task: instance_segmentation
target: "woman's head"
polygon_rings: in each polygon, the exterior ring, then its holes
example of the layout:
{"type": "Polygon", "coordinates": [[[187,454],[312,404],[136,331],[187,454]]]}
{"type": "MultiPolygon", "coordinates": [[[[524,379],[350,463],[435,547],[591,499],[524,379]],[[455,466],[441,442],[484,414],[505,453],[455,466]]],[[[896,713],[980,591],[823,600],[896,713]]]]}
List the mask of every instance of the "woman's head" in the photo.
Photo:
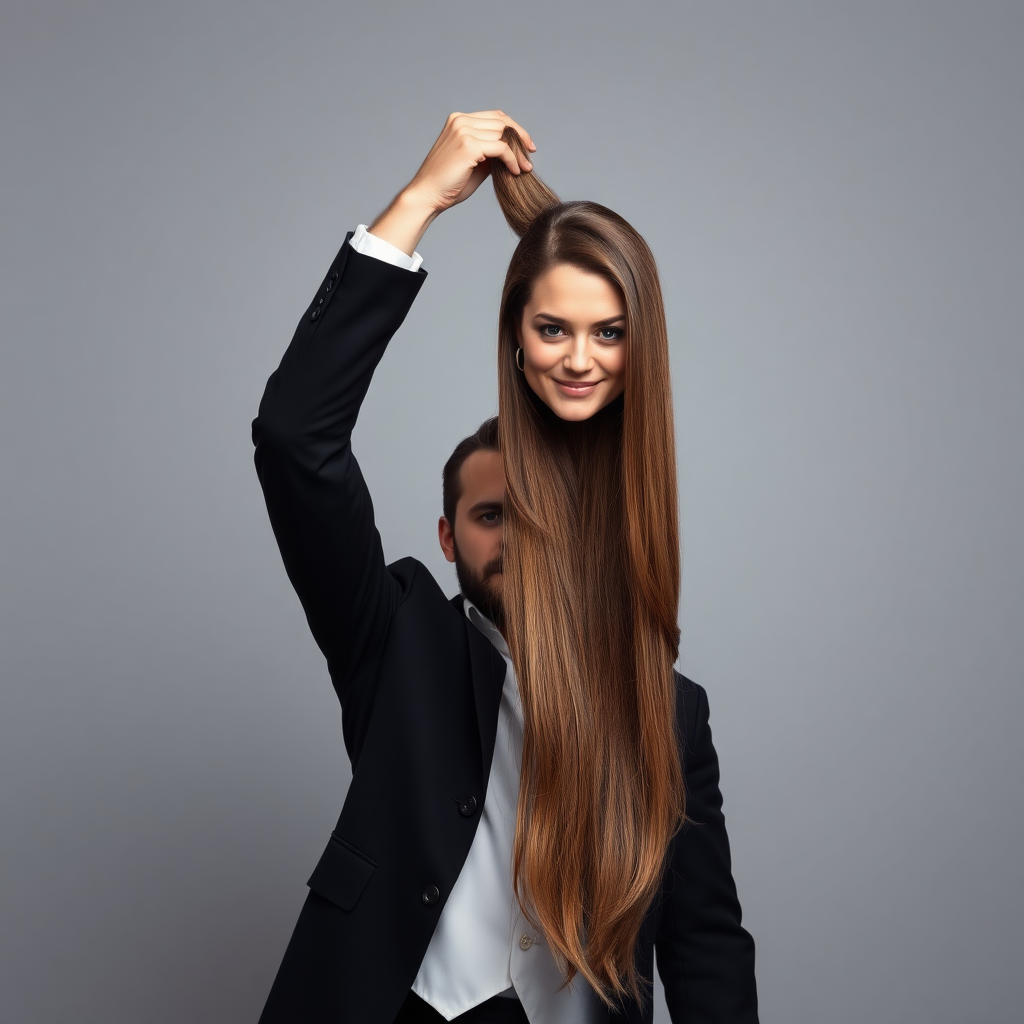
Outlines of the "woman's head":
{"type": "MultiPolygon", "coordinates": [[[[619,214],[597,203],[582,201],[564,203],[533,174],[510,175],[501,165],[492,169],[495,191],[507,221],[521,237],[507,269],[499,316],[499,372],[502,383],[536,395],[562,420],[584,421],[624,393],[626,406],[641,401],[654,389],[659,403],[668,390],[668,350],[662,294],[655,259],[643,238],[619,214]]],[[[512,146],[522,145],[510,130],[506,134],[512,146]]]]}

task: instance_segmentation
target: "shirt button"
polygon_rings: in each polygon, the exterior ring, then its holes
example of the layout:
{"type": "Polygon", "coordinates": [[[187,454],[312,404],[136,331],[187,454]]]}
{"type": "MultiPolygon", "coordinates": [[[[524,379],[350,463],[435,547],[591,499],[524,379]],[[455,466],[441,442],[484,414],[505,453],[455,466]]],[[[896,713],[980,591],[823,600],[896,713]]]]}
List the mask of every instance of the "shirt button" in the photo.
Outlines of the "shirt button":
{"type": "Polygon", "coordinates": [[[519,941],[520,948],[525,951],[530,949],[533,944],[533,938],[528,934],[523,933],[519,941]]]}
{"type": "Polygon", "coordinates": [[[476,798],[470,795],[461,799],[459,803],[459,811],[462,816],[469,817],[473,815],[477,807],[477,803],[476,798]]]}
{"type": "Polygon", "coordinates": [[[438,902],[440,894],[439,889],[435,886],[431,885],[424,890],[421,897],[423,903],[427,906],[433,906],[438,902]]]}

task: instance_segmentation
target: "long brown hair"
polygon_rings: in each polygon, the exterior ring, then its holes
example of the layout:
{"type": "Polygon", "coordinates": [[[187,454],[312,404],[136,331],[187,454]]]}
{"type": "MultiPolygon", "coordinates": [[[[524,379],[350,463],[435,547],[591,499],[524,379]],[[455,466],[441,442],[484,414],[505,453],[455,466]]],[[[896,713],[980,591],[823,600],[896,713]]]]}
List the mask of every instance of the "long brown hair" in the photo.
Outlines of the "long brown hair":
{"type": "MultiPolygon", "coordinates": [[[[542,932],[570,982],[578,971],[609,1005],[626,994],[641,999],[645,982],[634,963],[640,924],[659,889],[669,842],[684,818],[684,792],[676,721],[673,665],[678,653],[679,552],[674,441],[665,316],[655,260],[643,238],[620,216],[595,202],[563,202],[532,173],[513,176],[495,159],[491,170],[496,194],[509,225],[521,236],[506,274],[499,319],[499,431],[506,481],[503,599],[509,648],[518,677],[524,714],[524,748],[513,858],[513,880],[522,911],[542,932]],[[603,276],[620,289],[627,315],[627,370],[624,394],[587,421],[562,422],[534,393],[515,363],[522,312],[536,278],[560,263],[603,276]]],[[[503,136],[513,147],[524,148],[511,128],[503,136]]]]}

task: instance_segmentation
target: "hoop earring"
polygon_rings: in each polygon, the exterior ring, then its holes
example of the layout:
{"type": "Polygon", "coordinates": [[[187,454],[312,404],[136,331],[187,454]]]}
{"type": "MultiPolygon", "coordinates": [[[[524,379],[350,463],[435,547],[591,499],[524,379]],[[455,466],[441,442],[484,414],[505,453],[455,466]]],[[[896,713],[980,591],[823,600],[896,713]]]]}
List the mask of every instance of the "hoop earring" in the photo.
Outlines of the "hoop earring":
{"type": "Polygon", "coordinates": [[[523,351],[522,347],[518,347],[516,351],[515,359],[517,367],[521,372],[525,372],[524,367],[521,362],[520,357],[523,351]]]}

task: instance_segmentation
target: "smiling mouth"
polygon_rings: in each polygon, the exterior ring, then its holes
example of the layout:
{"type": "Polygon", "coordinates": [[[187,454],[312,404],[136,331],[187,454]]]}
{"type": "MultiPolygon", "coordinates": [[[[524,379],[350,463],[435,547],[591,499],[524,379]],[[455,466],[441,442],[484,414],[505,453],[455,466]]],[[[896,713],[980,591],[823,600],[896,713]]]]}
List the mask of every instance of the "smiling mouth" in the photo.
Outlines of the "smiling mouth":
{"type": "Polygon", "coordinates": [[[600,380],[584,381],[569,381],[556,378],[553,378],[557,384],[569,390],[582,393],[586,393],[592,390],[601,382],[600,380]]]}

